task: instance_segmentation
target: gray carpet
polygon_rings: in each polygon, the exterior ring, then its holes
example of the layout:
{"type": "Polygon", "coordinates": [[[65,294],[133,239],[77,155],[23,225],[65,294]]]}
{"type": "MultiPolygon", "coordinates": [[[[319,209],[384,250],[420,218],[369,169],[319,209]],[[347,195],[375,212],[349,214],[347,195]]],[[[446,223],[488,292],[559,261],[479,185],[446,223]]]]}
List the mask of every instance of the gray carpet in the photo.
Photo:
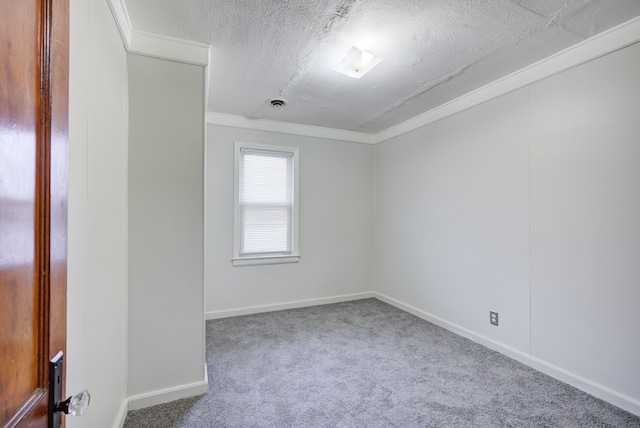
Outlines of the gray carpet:
{"type": "Polygon", "coordinates": [[[210,390],[205,395],[129,412],[125,424],[125,428],[248,427],[363,427],[640,427],[640,418],[466,339],[375,299],[368,299],[344,303],[207,321],[207,359],[210,390]]]}

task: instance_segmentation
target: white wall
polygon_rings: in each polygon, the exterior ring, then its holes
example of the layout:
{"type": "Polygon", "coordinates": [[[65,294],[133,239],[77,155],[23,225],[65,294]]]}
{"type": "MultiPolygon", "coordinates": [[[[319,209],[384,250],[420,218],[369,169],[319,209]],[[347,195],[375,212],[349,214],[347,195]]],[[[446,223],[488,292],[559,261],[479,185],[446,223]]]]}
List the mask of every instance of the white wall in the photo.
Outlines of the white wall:
{"type": "Polygon", "coordinates": [[[533,355],[636,400],[640,411],[640,86],[640,43],[531,86],[531,309],[531,351],[533,355]]]}
{"type": "Polygon", "coordinates": [[[640,46],[636,44],[376,146],[377,223],[376,290],[424,316],[495,347],[640,415],[640,312],[636,309],[640,298],[640,170],[640,96],[640,46]],[[489,325],[488,311],[500,311],[500,327],[489,325]]]}
{"type": "Polygon", "coordinates": [[[211,318],[233,314],[286,307],[289,302],[297,302],[296,307],[311,299],[315,303],[330,301],[335,296],[355,295],[365,297],[360,293],[370,293],[373,285],[373,214],[374,201],[373,174],[373,146],[348,142],[213,125],[208,125],[206,155],[206,214],[207,316],[211,318]],[[233,252],[233,166],[235,141],[286,145],[300,148],[300,262],[292,264],[233,267],[231,263],[233,252]]]}
{"type": "Polygon", "coordinates": [[[377,278],[376,291],[412,305],[450,322],[492,337],[507,345],[528,351],[529,312],[528,175],[528,140],[513,138],[526,128],[526,91],[522,90],[395,139],[376,146],[377,198],[377,278]],[[488,322],[489,310],[499,311],[502,323],[499,329],[492,329],[488,322]]]}
{"type": "Polygon", "coordinates": [[[102,0],[70,0],[70,71],[69,121],[68,270],[67,349],[67,394],[73,394],[87,387],[92,395],[92,404],[82,418],[67,417],[67,427],[110,427],[120,423],[126,409],[126,356],[127,294],[126,263],[127,223],[127,60],[125,50],[107,3],[102,0]]]}
{"type": "Polygon", "coordinates": [[[86,416],[68,419],[68,426],[117,427],[126,411],[126,396],[142,397],[162,390],[203,384],[203,235],[207,246],[206,309],[210,317],[331,300],[335,296],[366,296],[374,289],[448,326],[550,370],[611,401],[640,414],[639,330],[640,236],[639,113],[638,46],[633,46],[374,147],[356,143],[210,125],[207,140],[207,231],[203,232],[203,70],[199,67],[133,55],[127,83],[127,56],[107,3],[101,0],[71,0],[67,392],[90,388],[94,399],[86,416]],[[301,262],[291,265],[232,267],[233,219],[233,141],[294,145],[301,148],[301,262]],[[131,163],[127,169],[128,90],[133,92],[131,163]],[[131,297],[127,307],[127,221],[131,222],[131,297]],[[497,328],[488,325],[488,310],[499,310],[501,325],[497,328]],[[127,184],[132,208],[127,219],[127,184]]]}
{"type": "Polygon", "coordinates": [[[130,54],[128,58],[129,76],[129,261],[128,396],[155,394],[164,389],[206,387],[204,367],[204,157],[204,72],[202,67],[143,56],[130,54]]]}

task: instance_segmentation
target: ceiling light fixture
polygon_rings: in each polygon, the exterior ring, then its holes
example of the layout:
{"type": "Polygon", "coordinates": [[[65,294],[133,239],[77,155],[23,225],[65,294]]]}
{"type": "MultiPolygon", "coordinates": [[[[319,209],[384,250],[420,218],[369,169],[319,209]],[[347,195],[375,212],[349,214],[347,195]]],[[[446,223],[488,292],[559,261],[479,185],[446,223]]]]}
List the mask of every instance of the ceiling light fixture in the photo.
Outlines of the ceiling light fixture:
{"type": "Polygon", "coordinates": [[[383,57],[378,57],[366,51],[360,49],[356,47],[352,47],[343,59],[336,65],[332,69],[348,76],[356,78],[360,78],[383,60],[383,57]]]}

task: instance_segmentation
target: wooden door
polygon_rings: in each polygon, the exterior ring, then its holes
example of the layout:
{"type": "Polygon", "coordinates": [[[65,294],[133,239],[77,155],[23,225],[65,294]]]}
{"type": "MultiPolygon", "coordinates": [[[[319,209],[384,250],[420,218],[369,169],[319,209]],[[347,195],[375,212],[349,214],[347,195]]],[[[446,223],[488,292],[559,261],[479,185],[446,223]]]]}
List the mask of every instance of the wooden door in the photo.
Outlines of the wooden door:
{"type": "Polygon", "coordinates": [[[0,0],[0,427],[47,427],[49,360],[60,350],[65,351],[66,330],[67,125],[68,115],[68,0],[0,0]]]}

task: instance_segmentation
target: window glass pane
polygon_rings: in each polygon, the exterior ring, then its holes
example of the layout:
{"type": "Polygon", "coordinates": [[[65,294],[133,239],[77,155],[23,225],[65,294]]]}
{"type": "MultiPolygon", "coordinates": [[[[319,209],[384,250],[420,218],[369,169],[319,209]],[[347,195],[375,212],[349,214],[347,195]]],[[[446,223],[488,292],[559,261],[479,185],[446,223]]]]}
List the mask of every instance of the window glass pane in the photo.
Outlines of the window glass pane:
{"type": "Polygon", "coordinates": [[[240,255],[273,253],[284,254],[291,254],[292,218],[293,201],[292,164],[293,155],[289,153],[274,152],[248,149],[242,149],[240,161],[239,199],[240,219],[240,255]]]}
{"type": "Polygon", "coordinates": [[[241,212],[243,227],[241,239],[242,253],[246,254],[257,253],[286,253],[290,252],[290,207],[246,206],[242,206],[241,212]]]}
{"type": "Polygon", "coordinates": [[[285,157],[281,156],[274,157],[261,154],[243,153],[242,160],[242,173],[240,187],[240,203],[250,202],[259,203],[271,203],[290,204],[292,195],[291,190],[291,154],[285,157]]]}

